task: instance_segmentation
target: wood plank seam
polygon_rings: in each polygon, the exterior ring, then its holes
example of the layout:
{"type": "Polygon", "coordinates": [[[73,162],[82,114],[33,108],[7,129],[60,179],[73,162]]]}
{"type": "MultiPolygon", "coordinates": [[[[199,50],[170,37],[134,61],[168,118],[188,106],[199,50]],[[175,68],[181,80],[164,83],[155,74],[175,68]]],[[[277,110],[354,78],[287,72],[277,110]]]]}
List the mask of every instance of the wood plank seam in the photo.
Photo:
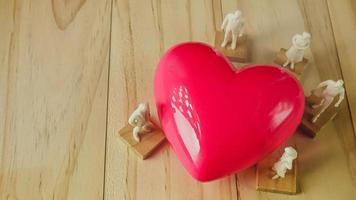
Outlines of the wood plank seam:
{"type": "Polygon", "coordinates": [[[106,104],[106,113],[105,136],[104,155],[104,168],[103,177],[104,175],[103,182],[103,192],[102,199],[104,200],[106,196],[106,179],[107,157],[107,144],[108,136],[107,138],[108,133],[109,119],[109,109],[110,85],[110,80],[111,64],[111,60],[112,40],[112,30],[113,8],[113,4],[114,0],[111,0],[110,15],[110,28],[109,39],[108,66],[107,88],[106,95],[107,99],[106,104]]]}
{"type": "MultiPolygon", "coordinates": [[[[344,75],[343,70],[341,66],[340,56],[339,55],[339,51],[338,47],[336,43],[336,39],[333,22],[331,18],[330,10],[328,1],[326,0],[325,3],[327,8],[328,14],[329,19],[332,32],[332,35],[335,43],[335,47],[337,54],[336,54],[338,65],[338,69],[339,67],[341,79],[345,80],[344,79],[344,75]]],[[[356,136],[355,127],[353,122],[354,120],[351,111],[351,104],[350,104],[348,99],[349,99],[348,91],[347,87],[347,83],[345,81],[344,86],[346,95],[344,100],[347,105],[348,109],[348,114],[351,121],[352,129],[353,127],[354,135],[354,136],[356,140],[356,136]]]]}

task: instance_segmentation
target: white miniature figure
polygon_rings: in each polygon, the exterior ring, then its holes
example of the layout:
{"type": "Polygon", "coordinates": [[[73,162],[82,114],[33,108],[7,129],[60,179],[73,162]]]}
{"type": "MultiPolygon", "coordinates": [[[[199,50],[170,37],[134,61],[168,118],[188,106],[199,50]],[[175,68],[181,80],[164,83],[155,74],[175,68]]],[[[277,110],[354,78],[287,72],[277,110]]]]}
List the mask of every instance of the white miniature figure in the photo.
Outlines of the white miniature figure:
{"type": "Polygon", "coordinates": [[[241,11],[238,10],[233,13],[230,13],[226,15],[221,26],[221,29],[226,32],[225,33],[223,42],[221,45],[221,47],[225,47],[228,41],[229,34],[231,31],[232,39],[231,48],[234,49],[236,48],[237,42],[237,38],[243,36],[244,32],[244,23],[245,21],[242,15],[241,11]]]}
{"type": "Polygon", "coordinates": [[[303,34],[295,34],[292,39],[292,46],[287,50],[286,54],[287,60],[283,65],[283,67],[285,67],[290,63],[291,65],[290,69],[294,69],[295,62],[296,63],[300,62],[303,60],[304,54],[305,49],[309,48],[310,44],[310,40],[311,36],[309,33],[305,32],[301,33],[303,34]]]}
{"type": "Polygon", "coordinates": [[[344,83],[343,80],[334,81],[332,80],[327,80],[323,82],[322,82],[318,85],[316,89],[322,88],[325,87],[320,96],[323,100],[317,105],[313,105],[313,108],[317,108],[321,107],[321,111],[313,118],[312,122],[315,123],[319,117],[330,105],[333,101],[335,97],[339,95],[339,98],[337,102],[337,103],[333,106],[338,107],[343,100],[345,95],[345,90],[343,86],[344,83]]]}
{"type": "Polygon", "coordinates": [[[272,169],[276,172],[276,175],[271,178],[273,179],[284,178],[286,173],[287,169],[290,170],[293,168],[293,160],[297,158],[297,152],[294,148],[289,146],[284,149],[285,151],[279,160],[274,165],[272,169]]]}
{"type": "Polygon", "coordinates": [[[150,121],[150,114],[149,105],[146,103],[140,103],[136,110],[133,112],[129,118],[128,123],[135,128],[133,128],[133,136],[136,141],[139,142],[140,140],[139,134],[142,133],[147,133],[152,131],[153,125],[150,121]]]}

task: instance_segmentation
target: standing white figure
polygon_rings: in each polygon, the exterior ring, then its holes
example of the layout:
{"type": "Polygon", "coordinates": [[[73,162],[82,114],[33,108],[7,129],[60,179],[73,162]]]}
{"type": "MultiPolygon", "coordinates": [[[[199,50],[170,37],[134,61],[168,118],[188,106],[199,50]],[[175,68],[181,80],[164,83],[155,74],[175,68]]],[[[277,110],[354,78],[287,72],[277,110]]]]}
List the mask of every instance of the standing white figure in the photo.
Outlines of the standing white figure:
{"type": "Polygon", "coordinates": [[[236,48],[237,42],[237,38],[243,36],[244,32],[244,23],[245,21],[242,15],[241,11],[238,10],[233,13],[230,13],[226,15],[221,26],[221,29],[226,32],[225,33],[223,42],[221,45],[221,47],[225,47],[228,41],[229,34],[231,31],[232,39],[231,48],[234,49],[236,48]]]}
{"type": "Polygon", "coordinates": [[[146,103],[140,103],[136,110],[133,112],[129,118],[128,123],[135,128],[133,128],[133,136],[136,141],[139,142],[140,140],[139,134],[142,133],[147,133],[152,131],[153,125],[150,121],[150,114],[149,105],[146,103]]]}
{"type": "Polygon", "coordinates": [[[285,172],[286,174],[287,169],[290,170],[293,168],[293,160],[297,158],[297,151],[292,147],[286,147],[284,152],[280,159],[274,165],[272,169],[276,172],[276,175],[272,177],[272,179],[283,178],[285,177],[285,172]]]}
{"type": "Polygon", "coordinates": [[[323,100],[317,105],[313,105],[313,108],[317,108],[321,107],[321,111],[311,120],[314,124],[320,116],[330,105],[333,101],[335,97],[339,95],[339,98],[337,102],[334,106],[334,107],[338,107],[343,100],[345,95],[345,90],[343,86],[344,83],[343,80],[334,81],[332,80],[327,80],[323,82],[322,82],[318,85],[316,89],[322,88],[325,87],[320,96],[323,100]]]}
{"type": "Polygon", "coordinates": [[[295,34],[292,39],[292,46],[287,50],[286,54],[287,60],[283,65],[283,67],[285,67],[290,63],[291,65],[290,69],[294,69],[294,64],[302,61],[304,56],[304,53],[305,49],[309,48],[310,44],[310,40],[311,36],[308,32],[304,32],[301,34],[295,34]]]}

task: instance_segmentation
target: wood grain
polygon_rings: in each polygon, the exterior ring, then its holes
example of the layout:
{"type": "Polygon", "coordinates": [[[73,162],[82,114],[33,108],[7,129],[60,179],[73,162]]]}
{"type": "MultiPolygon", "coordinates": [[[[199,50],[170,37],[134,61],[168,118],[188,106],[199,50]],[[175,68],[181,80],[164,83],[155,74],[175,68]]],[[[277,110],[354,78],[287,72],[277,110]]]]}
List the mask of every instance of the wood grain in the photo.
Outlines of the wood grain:
{"type": "Polygon", "coordinates": [[[66,28],[74,19],[78,12],[85,2],[87,0],[69,0],[71,1],[65,0],[52,0],[52,4],[53,14],[55,21],[57,25],[61,30],[66,29],[66,28]]]}
{"type": "MultiPolygon", "coordinates": [[[[75,0],[27,1],[1,0],[0,6],[0,199],[193,199],[240,199],[244,200],[265,199],[350,199],[356,195],[356,149],[354,128],[356,124],[356,89],[353,78],[356,74],[356,61],[354,57],[356,28],[355,5],[351,0],[332,1],[328,0],[255,1],[243,0],[185,0],[179,1],[157,0],[148,1],[108,0],[101,1],[75,0]],[[322,80],[344,78],[347,98],[341,105],[341,110],[332,123],[327,124],[314,140],[297,133],[289,142],[295,143],[299,151],[298,169],[301,193],[293,196],[255,191],[255,168],[248,169],[238,174],[208,183],[196,182],[185,170],[167,144],[146,161],[139,160],[117,137],[117,130],[125,125],[129,114],[139,102],[148,101],[154,108],[153,91],[154,71],[162,54],[173,45],[180,42],[193,40],[214,43],[215,30],[219,30],[223,16],[236,9],[242,10],[247,22],[246,30],[249,40],[249,58],[252,63],[272,63],[275,55],[281,48],[289,48],[292,35],[307,30],[312,34],[311,48],[305,55],[309,62],[301,80],[307,94],[322,80]]],[[[152,109],[154,120],[158,123],[156,110],[152,109]]]]}
{"type": "Polygon", "coordinates": [[[53,10],[69,9],[57,7],[50,1],[0,1],[0,53],[0,111],[0,199],[99,199],[103,197],[104,163],[107,99],[107,86],[110,37],[110,1],[88,1],[81,8],[75,9],[69,25],[59,27],[54,20],[54,15],[53,10]]]}

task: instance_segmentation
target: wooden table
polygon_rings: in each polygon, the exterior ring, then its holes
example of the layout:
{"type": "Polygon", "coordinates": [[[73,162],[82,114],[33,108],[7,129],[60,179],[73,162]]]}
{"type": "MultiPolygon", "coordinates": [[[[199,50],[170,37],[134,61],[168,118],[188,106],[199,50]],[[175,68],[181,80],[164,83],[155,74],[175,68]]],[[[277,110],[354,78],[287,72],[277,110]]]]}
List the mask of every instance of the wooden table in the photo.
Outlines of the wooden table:
{"type": "Polygon", "coordinates": [[[182,1],[86,0],[18,1],[12,0],[1,0],[0,6],[0,199],[138,199],[150,200],[169,199],[247,199],[354,199],[356,195],[356,152],[354,128],[356,124],[356,16],[356,6],[349,0],[315,0],[311,1],[259,0],[224,0],[220,1],[206,0],[182,1]],[[138,102],[147,101],[153,106],[153,78],[155,69],[161,55],[171,46],[183,41],[201,41],[213,44],[215,30],[220,26],[222,16],[236,9],[241,9],[246,18],[248,35],[251,40],[251,63],[271,63],[274,55],[281,47],[288,48],[293,34],[308,30],[312,36],[311,48],[306,55],[310,64],[301,80],[307,93],[322,80],[344,78],[348,100],[342,104],[342,112],[313,140],[297,133],[294,139],[300,152],[299,167],[301,193],[293,196],[255,191],[255,169],[251,168],[238,174],[208,183],[197,182],[189,176],[167,144],[147,161],[140,161],[116,136],[118,129],[124,126],[128,116],[138,102]]]}

